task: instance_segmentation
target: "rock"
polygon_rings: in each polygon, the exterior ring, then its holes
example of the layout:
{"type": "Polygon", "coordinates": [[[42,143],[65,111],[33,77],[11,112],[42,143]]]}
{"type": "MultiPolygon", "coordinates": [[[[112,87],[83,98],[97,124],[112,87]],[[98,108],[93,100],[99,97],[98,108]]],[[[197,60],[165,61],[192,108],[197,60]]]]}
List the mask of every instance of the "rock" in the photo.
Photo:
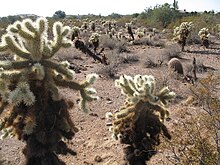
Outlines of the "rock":
{"type": "Polygon", "coordinates": [[[100,157],[102,156],[96,155],[94,159],[95,162],[102,162],[104,160],[100,157]]]}

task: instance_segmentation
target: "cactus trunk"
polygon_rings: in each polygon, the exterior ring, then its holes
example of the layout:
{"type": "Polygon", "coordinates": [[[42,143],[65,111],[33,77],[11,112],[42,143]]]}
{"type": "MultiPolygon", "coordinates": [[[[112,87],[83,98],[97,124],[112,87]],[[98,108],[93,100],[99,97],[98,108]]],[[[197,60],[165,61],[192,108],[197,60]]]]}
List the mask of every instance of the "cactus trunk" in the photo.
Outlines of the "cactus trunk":
{"type": "Polygon", "coordinates": [[[13,108],[13,111],[16,112],[17,116],[21,113],[27,113],[23,114],[24,118],[17,124],[16,131],[21,133],[19,138],[20,138],[26,142],[26,146],[23,150],[26,160],[24,164],[27,165],[64,165],[65,163],[58,159],[57,154],[66,154],[68,153],[75,154],[75,152],[69,149],[66,144],[62,141],[62,137],[65,137],[67,139],[72,139],[75,134],[77,130],[74,126],[70,119],[69,114],[67,110],[68,109],[68,105],[64,100],[54,101],[50,93],[45,88],[43,84],[39,86],[38,82],[30,84],[38,84],[31,86],[31,89],[34,93],[36,97],[36,102],[32,107],[28,107],[22,104],[13,108]],[[27,117],[34,119],[35,127],[31,130],[28,129],[27,117]],[[71,125],[73,129],[67,127],[71,125]]]}

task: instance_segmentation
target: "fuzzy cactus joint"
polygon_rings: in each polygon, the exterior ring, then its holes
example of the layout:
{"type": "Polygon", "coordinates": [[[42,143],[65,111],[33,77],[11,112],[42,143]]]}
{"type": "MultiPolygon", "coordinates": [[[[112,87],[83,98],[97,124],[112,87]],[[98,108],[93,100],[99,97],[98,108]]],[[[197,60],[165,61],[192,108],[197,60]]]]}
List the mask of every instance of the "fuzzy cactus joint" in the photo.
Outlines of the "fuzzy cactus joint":
{"type": "Polygon", "coordinates": [[[75,152],[68,148],[63,139],[72,139],[76,132],[78,131],[70,117],[68,110],[73,107],[73,102],[61,96],[59,91],[59,87],[72,89],[80,92],[81,96],[80,106],[83,111],[87,112],[86,103],[97,99],[95,88],[89,87],[94,83],[97,78],[96,74],[89,74],[84,81],[78,82],[74,80],[74,72],[69,69],[69,64],[67,61],[59,62],[54,61],[53,58],[60,49],[68,48],[72,46],[72,41],[66,37],[70,31],[70,27],[64,25],[60,22],[53,23],[53,38],[49,40],[48,33],[48,22],[46,18],[38,18],[35,22],[30,19],[25,19],[22,21],[17,21],[13,24],[8,26],[6,30],[6,34],[2,35],[0,46],[0,52],[14,57],[13,60],[8,60],[0,61],[0,99],[1,103],[0,112],[0,130],[2,130],[1,139],[8,137],[6,136],[15,137],[27,143],[23,151],[26,159],[24,164],[29,165],[39,165],[43,164],[52,165],[66,164],[58,158],[57,154],[65,154],[70,153],[75,154],[75,152]]]}
{"type": "Polygon", "coordinates": [[[149,75],[137,75],[133,77],[124,75],[117,80],[115,82],[116,87],[120,88],[122,94],[126,96],[125,104],[118,111],[114,113],[110,112],[106,113],[107,123],[109,130],[112,134],[113,138],[120,141],[120,143],[128,145],[124,149],[125,156],[125,160],[131,165],[145,165],[148,160],[154,155],[156,154],[156,148],[160,143],[160,134],[162,134],[169,139],[171,139],[171,136],[167,128],[164,124],[165,119],[169,117],[169,111],[165,107],[167,106],[168,100],[174,98],[175,94],[167,87],[162,88],[157,94],[155,90],[156,86],[156,82],[153,76],[149,75]]]}

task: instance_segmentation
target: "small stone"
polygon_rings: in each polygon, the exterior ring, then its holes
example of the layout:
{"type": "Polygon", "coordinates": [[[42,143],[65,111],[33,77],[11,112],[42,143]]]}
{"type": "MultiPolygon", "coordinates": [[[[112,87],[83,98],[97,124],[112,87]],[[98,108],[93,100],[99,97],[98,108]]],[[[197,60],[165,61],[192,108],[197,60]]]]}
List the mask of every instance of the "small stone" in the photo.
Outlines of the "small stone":
{"type": "Polygon", "coordinates": [[[90,113],[89,115],[91,116],[98,117],[98,114],[96,113],[90,113]]]}
{"type": "Polygon", "coordinates": [[[96,155],[94,159],[95,162],[102,162],[103,159],[98,155],[96,155]]]}
{"type": "Polygon", "coordinates": [[[103,139],[106,141],[109,139],[106,137],[103,139]]]}
{"type": "Polygon", "coordinates": [[[110,98],[106,98],[107,101],[111,101],[111,99],[110,98]]]}
{"type": "Polygon", "coordinates": [[[114,102],[112,101],[108,101],[107,104],[112,104],[114,102]]]}

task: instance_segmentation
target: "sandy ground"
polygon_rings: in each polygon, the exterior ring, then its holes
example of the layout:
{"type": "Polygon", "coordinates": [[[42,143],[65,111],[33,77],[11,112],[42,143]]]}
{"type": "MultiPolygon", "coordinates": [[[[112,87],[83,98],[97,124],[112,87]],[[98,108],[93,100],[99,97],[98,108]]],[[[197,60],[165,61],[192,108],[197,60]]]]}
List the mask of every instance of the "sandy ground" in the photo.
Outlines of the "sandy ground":
{"type": "MultiPolygon", "coordinates": [[[[117,141],[111,138],[111,134],[106,126],[105,113],[110,111],[111,112],[118,110],[123,103],[124,98],[119,89],[114,86],[114,79],[109,77],[104,74],[99,74],[100,76],[94,86],[100,99],[96,102],[89,104],[90,109],[90,113],[86,114],[79,110],[77,105],[73,109],[69,109],[72,119],[79,130],[72,140],[67,142],[69,147],[76,151],[78,155],[74,156],[68,155],[59,157],[69,165],[121,165],[124,163],[123,156],[123,146],[117,141]]],[[[152,74],[158,80],[158,84],[160,87],[164,83],[168,84],[173,91],[179,96],[173,102],[170,106],[171,120],[164,123],[168,126],[174,121],[175,115],[175,110],[178,108],[180,101],[184,100],[188,95],[187,84],[173,78],[168,73],[167,61],[165,60],[161,67],[147,68],[144,65],[148,57],[160,58],[164,56],[165,48],[142,46],[129,46],[130,53],[121,53],[120,56],[134,55],[138,57],[139,61],[136,62],[122,63],[117,67],[117,73],[115,73],[116,77],[125,74],[133,76],[137,74],[152,74]]],[[[181,54],[182,59],[180,59],[183,64],[185,71],[192,62],[193,56],[201,63],[219,70],[220,68],[220,45],[217,44],[211,45],[212,49],[203,49],[200,45],[188,46],[186,47],[186,51],[181,54]]],[[[59,53],[59,58],[66,59],[80,66],[81,65],[85,67],[80,73],[76,74],[76,79],[79,80],[83,79],[88,73],[99,73],[108,67],[94,61],[90,58],[82,54],[74,48],[72,48],[59,53]],[[73,57],[75,53],[80,59],[74,59],[73,57]]],[[[23,148],[24,143],[15,139],[6,138],[0,142],[0,165],[19,165],[24,159],[21,149],[23,148]]],[[[67,89],[60,89],[60,91],[64,97],[73,100],[77,104],[77,100],[80,96],[77,92],[67,89]]],[[[165,164],[169,164],[169,162],[165,162],[162,155],[167,154],[160,150],[160,154],[152,158],[148,165],[165,164]]],[[[117,58],[112,50],[106,50],[105,52],[109,59],[117,58]]],[[[201,77],[208,73],[201,73],[196,76],[201,77]]]]}

